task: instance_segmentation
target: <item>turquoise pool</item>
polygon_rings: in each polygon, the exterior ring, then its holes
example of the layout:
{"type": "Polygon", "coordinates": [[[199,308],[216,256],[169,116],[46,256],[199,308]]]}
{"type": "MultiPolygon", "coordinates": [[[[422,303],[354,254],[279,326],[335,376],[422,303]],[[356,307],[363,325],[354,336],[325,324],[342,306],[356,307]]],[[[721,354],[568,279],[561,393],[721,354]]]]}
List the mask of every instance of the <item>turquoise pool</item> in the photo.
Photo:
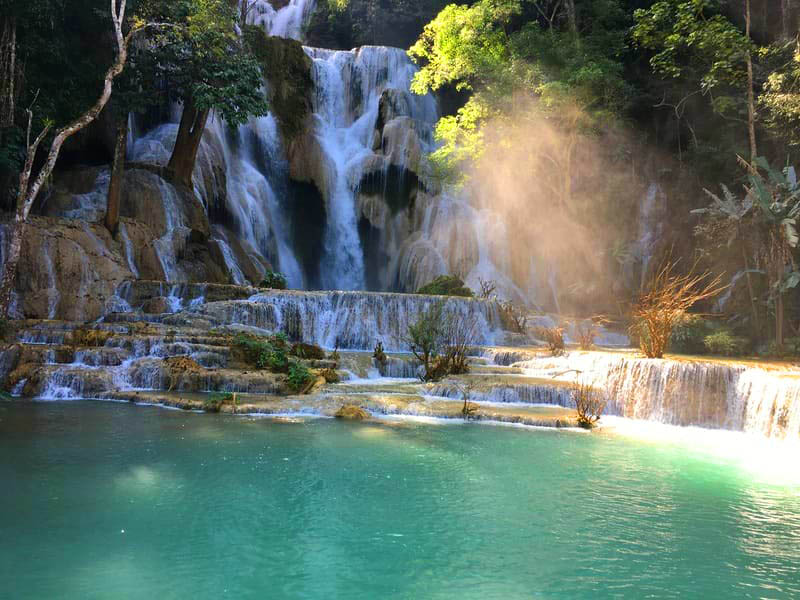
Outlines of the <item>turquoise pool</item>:
{"type": "MultiPolygon", "coordinates": [[[[360,425],[315,419],[298,424],[112,404],[75,402],[43,404],[0,404],[0,578],[3,598],[419,598],[475,599],[645,597],[740,598],[787,598],[800,595],[800,486],[765,480],[739,462],[664,441],[651,442],[604,435],[457,424],[360,425]]],[[[799,462],[787,461],[787,468],[800,469],[799,462]]]]}

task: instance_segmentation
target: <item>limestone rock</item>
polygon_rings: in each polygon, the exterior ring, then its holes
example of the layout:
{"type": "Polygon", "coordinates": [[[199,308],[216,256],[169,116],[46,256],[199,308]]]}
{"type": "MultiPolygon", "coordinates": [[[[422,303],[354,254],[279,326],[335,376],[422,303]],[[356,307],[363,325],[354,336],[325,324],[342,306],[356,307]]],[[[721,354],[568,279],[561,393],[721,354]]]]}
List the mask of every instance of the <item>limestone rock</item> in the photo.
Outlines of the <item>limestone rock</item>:
{"type": "Polygon", "coordinates": [[[337,419],[357,421],[366,420],[370,418],[370,414],[367,411],[360,407],[355,405],[344,405],[336,412],[335,416],[337,419]]]}

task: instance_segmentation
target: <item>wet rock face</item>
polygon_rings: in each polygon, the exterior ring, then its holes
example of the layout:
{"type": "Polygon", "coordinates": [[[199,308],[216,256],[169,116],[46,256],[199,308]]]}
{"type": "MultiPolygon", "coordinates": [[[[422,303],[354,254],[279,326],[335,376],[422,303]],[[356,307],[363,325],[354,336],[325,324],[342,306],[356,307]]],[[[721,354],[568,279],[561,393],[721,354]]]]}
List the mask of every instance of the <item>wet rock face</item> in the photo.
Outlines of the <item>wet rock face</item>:
{"type": "Polygon", "coordinates": [[[330,2],[326,0],[319,0],[306,34],[308,43],[313,46],[340,49],[346,49],[366,45],[383,45],[403,48],[407,48],[414,43],[426,24],[435,17],[442,8],[451,2],[447,0],[350,0],[344,10],[338,10],[330,6],[330,2]]]}
{"type": "Polygon", "coordinates": [[[30,318],[54,318],[61,317],[76,321],[94,320],[104,314],[106,304],[113,296],[118,285],[132,275],[119,250],[118,245],[103,226],[79,221],[41,217],[30,218],[24,238],[17,281],[17,290],[21,298],[20,309],[24,316],[30,318]]]}

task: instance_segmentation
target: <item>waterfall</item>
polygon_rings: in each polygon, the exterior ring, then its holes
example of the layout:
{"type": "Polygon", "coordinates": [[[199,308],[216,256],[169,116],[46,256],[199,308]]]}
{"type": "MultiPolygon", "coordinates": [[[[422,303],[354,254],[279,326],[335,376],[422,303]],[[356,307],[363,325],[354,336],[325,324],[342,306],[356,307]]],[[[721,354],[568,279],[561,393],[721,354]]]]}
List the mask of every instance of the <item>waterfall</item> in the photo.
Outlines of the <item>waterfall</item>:
{"type": "Polygon", "coordinates": [[[315,8],[315,0],[290,0],[285,6],[276,9],[270,0],[241,0],[245,2],[250,2],[251,7],[247,15],[247,23],[262,26],[271,36],[300,39],[303,27],[315,8]]]}
{"type": "Polygon", "coordinates": [[[372,162],[375,131],[379,116],[381,95],[387,90],[395,90],[404,95],[412,119],[425,123],[431,129],[438,116],[435,100],[430,96],[412,96],[408,91],[416,68],[403,50],[383,47],[364,47],[353,51],[334,51],[311,48],[305,50],[313,61],[315,137],[320,147],[324,166],[323,194],[326,201],[328,220],[324,243],[325,252],[322,265],[322,287],[328,289],[363,289],[365,285],[363,253],[357,227],[356,191],[372,162]]]}
{"type": "Polygon", "coordinates": [[[800,370],[781,367],[770,369],[733,362],[706,362],[646,359],[620,353],[586,352],[573,352],[569,356],[537,358],[516,364],[525,370],[526,375],[570,382],[579,380],[590,383],[608,396],[607,412],[615,415],[676,425],[731,429],[773,437],[796,439],[800,434],[800,370]]]}
{"type": "Polygon", "coordinates": [[[462,298],[439,298],[398,294],[334,291],[297,293],[293,292],[270,291],[261,293],[243,301],[212,302],[196,309],[199,314],[220,325],[238,325],[270,332],[283,331],[293,339],[312,342],[329,349],[372,350],[380,340],[387,351],[408,351],[408,346],[404,339],[409,325],[435,302],[444,302],[444,312],[456,314],[467,322],[475,322],[478,335],[475,344],[491,344],[503,339],[500,316],[495,302],[462,298]]]}

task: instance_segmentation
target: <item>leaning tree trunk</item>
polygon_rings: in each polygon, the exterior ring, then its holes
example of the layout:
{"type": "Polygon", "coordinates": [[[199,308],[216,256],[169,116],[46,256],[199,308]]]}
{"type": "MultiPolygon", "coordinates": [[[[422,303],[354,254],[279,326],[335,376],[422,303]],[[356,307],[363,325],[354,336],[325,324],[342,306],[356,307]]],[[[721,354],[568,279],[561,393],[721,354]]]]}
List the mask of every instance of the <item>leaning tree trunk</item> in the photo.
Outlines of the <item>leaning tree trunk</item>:
{"type": "Polygon", "coordinates": [[[116,235],[119,223],[122,187],[123,183],[127,148],[128,122],[127,117],[120,117],[117,124],[117,134],[115,147],[114,158],[107,198],[107,207],[105,219],[105,226],[112,235],[116,235]]]}
{"type": "Polygon", "coordinates": [[[174,149],[170,159],[168,165],[176,182],[191,187],[194,168],[199,147],[209,114],[209,110],[198,110],[191,99],[185,103],[174,149]]]}
{"type": "Polygon", "coordinates": [[[24,227],[33,204],[42,188],[52,173],[64,142],[96,119],[110,98],[114,79],[123,71],[127,58],[128,45],[134,34],[143,28],[134,28],[125,36],[122,30],[126,4],[126,0],[110,0],[112,21],[114,26],[117,49],[117,59],[106,73],[102,92],[95,105],[77,119],[57,132],[53,140],[45,163],[31,184],[31,179],[34,160],[39,146],[50,130],[46,126],[33,143],[29,142],[33,112],[28,108],[28,136],[26,161],[20,179],[16,217],[14,223],[8,256],[4,264],[4,270],[0,292],[0,316],[7,316],[10,306],[11,294],[15,284],[18,264],[21,250],[24,227]]]}

